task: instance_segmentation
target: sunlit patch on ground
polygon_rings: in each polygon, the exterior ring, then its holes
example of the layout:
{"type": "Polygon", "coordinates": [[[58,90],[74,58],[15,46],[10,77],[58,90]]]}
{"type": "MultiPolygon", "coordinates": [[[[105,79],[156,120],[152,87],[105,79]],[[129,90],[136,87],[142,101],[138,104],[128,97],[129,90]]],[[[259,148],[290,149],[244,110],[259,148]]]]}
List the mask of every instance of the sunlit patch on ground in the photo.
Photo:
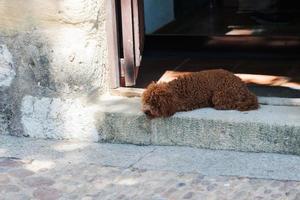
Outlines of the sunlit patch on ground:
{"type": "Polygon", "coordinates": [[[294,89],[300,89],[300,83],[294,82],[293,83],[289,77],[281,76],[262,75],[252,74],[235,74],[238,76],[246,83],[256,84],[260,85],[277,86],[286,87],[294,89]]]}
{"type": "Polygon", "coordinates": [[[2,155],[6,153],[8,151],[5,149],[0,149],[0,154],[2,154],[2,155]]]}
{"type": "Polygon", "coordinates": [[[54,150],[61,152],[68,152],[76,150],[82,149],[88,146],[88,144],[86,143],[62,143],[60,144],[55,144],[53,147],[54,150]]]}
{"type": "Polygon", "coordinates": [[[49,160],[33,160],[32,162],[25,165],[24,167],[28,170],[35,172],[41,171],[42,170],[46,170],[53,169],[55,167],[55,163],[53,161],[49,160]]]}
{"type": "Polygon", "coordinates": [[[226,33],[226,35],[237,36],[244,35],[248,36],[246,35],[254,35],[262,33],[265,30],[261,29],[232,29],[232,30],[226,33]]]}
{"type": "Polygon", "coordinates": [[[131,178],[126,178],[124,179],[119,180],[118,179],[117,184],[122,185],[130,186],[135,185],[139,182],[135,179],[131,178]]]}

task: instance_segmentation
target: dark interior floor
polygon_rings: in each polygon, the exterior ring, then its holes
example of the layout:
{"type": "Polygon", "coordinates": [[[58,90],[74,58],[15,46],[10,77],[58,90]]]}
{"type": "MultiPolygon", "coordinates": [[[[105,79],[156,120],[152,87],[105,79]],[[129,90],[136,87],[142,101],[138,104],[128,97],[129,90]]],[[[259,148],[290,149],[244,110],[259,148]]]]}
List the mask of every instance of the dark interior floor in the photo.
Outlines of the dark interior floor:
{"type": "MultiPolygon", "coordinates": [[[[153,81],[159,80],[164,73],[169,70],[181,72],[190,72],[199,71],[207,69],[221,68],[229,70],[235,73],[250,74],[285,76],[290,78],[290,81],[296,83],[300,86],[300,60],[263,60],[241,59],[208,59],[186,58],[168,58],[150,57],[144,56],[140,69],[136,87],[140,88],[144,88],[153,81]]],[[[260,96],[275,97],[300,98],[300,90],[286,87],[261,85],[253,85],[249,85],[250,90],[260,96]]]]}
{"type": "Polygon", "coordinates": [[[252,14],[246,13],[238,13],[238,6],[223,6],[212,9],[205,7],[198,9],[194,13],[180,19],[174,21],[157,31],[153,34],[146,36],[145,51],[140,69],[136,87],[144,88],[153,81],[158,81],[166,71],[187,72],[199,71],[209,69],[222,68],[240,74],[268,75],[288,77],[295,87],[249,84],[249,88],[255,93],[260,96],[275,97],[300,98],[300,58],[297,53],[300,47],[299,43],[300,33],[300,18],[299,5],[293,7],[296,3],[291,1],[286,4],[286,9],[282,13],[286,20],[286,23],[263,23],[254,18],[252,14]],[[239,35],[251,36],[249,37],[235,37],[239,35]],[[286,36],[292,36],[293,40],[289,40],[286,36]]]}
{"type": "Polygon", "coordinates": [[[283,13],[284,19],[284,23],[262,23],[256,20],[258,19],[254,17],[253,18],[253,14],[245,13],[238,13],[238,8],[234,7],[224,7],[217,9],[203,8],[200,10],[183,18],[184,19],[178,19],[169,24],[155,32],[154,34],[164,34],[187,35],[208,35],[212,36],[235,35],[243,35],[266,36],[300,36],[300,11],[287,12],[289,11],[283,13]]]}

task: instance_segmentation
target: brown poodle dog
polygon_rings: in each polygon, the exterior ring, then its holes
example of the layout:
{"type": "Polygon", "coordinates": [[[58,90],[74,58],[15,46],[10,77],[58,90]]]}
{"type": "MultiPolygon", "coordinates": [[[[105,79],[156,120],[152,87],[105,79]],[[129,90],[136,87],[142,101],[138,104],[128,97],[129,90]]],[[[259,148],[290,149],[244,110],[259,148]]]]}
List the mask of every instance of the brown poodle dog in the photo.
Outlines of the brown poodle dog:
{"type": "Polygon", "coordinates": [[[215,70],[208,70],[184,75],[168,83],[153,83],[148,86],[142,96],[143,111],[149,118],[166,117],[172,116],[174,114],[179,111],[187,111],[199,108],[208,107],[213,107],[220,110],[228,110],[235,109],[241,111],[245,111],[259,108],[257,97],[252,93],[248,89],[241,79],[230,72],[222,69],[217,69],[215,70]]]}

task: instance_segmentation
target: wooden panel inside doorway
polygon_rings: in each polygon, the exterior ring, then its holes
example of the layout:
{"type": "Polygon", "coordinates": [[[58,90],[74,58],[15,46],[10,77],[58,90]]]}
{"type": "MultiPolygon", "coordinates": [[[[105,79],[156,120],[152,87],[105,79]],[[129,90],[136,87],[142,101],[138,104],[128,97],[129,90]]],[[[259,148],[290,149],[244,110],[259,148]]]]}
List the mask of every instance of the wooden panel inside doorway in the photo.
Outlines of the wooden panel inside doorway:
{"type": "Polygon", "coordinates": [[[140,65],[142,56],[144,40],[144,21],[143,4],[143,0],[120,0],[121,6],[121,18],[122,30],[123,52],[123,58],[121,58],[121,63],[122,73],[124,77],[125,81],[124,86],[133,86],[136,84],[136,80],[138,72],[138,68],[140,65]]]}

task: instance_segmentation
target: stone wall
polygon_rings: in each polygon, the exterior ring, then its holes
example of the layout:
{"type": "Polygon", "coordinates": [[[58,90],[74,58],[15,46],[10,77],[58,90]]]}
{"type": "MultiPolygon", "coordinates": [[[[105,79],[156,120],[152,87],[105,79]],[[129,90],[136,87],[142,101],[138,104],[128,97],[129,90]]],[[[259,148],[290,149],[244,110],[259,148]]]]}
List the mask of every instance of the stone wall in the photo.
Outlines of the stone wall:
{"type": "Polygon", "coordinates": [[[90,104],[89,97],[95,95],[104,93],[108,87],[107,75],[108,71],[107,62],[106,21],[106,0],[0,0],[0,129],[0,134],[7,134],[46,137],[52,138],[58,132],[64,131],[72,137],[81,134],[87,134],[87,138],[95,140],[97,134],[93,127],[93,118],[86,113],[90,104]]]}

